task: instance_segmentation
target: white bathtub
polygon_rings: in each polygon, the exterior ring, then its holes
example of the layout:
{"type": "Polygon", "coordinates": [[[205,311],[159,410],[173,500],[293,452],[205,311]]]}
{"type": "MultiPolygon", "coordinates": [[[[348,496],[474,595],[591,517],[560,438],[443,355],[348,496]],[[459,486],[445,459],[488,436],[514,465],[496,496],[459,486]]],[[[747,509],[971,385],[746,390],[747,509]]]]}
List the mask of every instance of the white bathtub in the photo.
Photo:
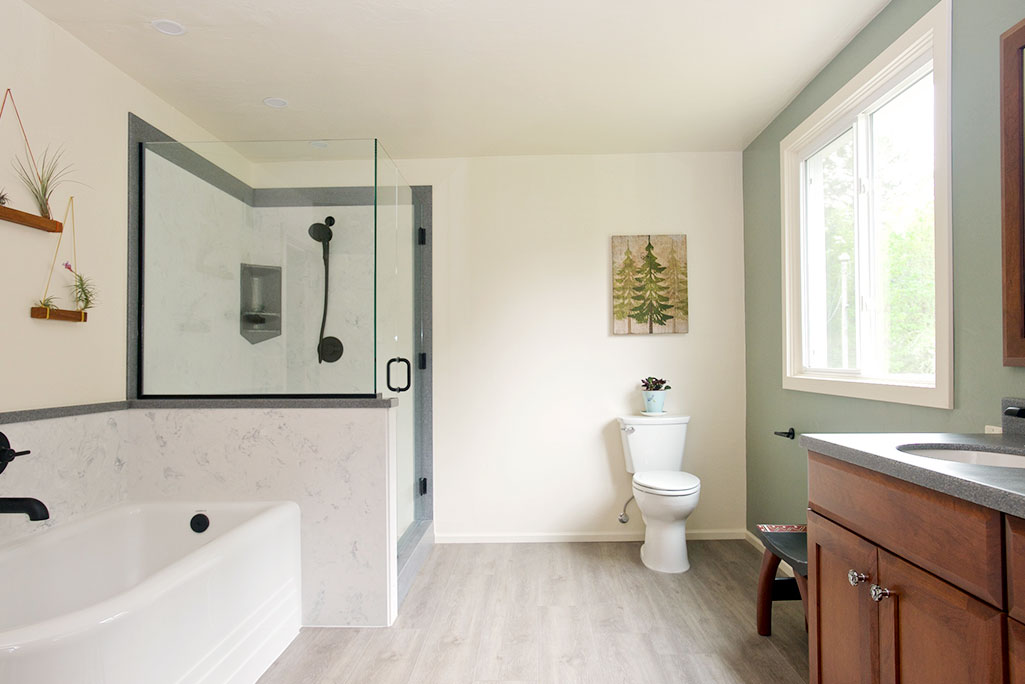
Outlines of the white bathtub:
{"type": "Polygon", "coordinates": [[[253,684],[296,635],[300,625],[299,508],[290,503],[151,503],[122,505],[0,548],[0,684],[253,684]],[[209,516],[209,530],[193,533],[189,521],[198,510],[209,516]]]}

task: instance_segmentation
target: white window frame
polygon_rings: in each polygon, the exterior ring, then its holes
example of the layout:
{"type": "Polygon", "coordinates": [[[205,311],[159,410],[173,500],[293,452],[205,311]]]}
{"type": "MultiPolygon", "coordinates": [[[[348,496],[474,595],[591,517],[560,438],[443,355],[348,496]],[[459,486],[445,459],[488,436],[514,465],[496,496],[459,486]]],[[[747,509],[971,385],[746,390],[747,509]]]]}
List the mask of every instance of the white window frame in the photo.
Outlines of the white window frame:
{"type": "Polygon", "coordinates": [[[942,0],[937,5],[793,131],[780,144],[781,167],[783,290],[783,389],[949,409],[953,408],[953,309],[950,162],[950,0],[942,0]],[[802,201],[803,161],[812,146],[842,132],[852,117],[898,84],[909,72],[930,58],[933,62],[935,155],[934,160],[936,355],[935,381],[918,383],[910,379],[874,378],[842,370],[827,371],[804,368],[804,339],[802,298],[802,201]]]}

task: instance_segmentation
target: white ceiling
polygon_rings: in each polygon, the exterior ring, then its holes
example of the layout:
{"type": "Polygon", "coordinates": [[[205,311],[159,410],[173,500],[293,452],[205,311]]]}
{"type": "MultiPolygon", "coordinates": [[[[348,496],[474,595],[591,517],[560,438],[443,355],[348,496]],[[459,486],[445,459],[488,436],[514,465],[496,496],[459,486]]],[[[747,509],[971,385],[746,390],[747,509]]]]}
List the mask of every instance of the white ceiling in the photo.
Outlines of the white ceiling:
{"type": "Polygon", "coordinates": [[[105,0],[27,0],[32,5],[221,139],[380,138],[392,156],[400,158],[496,155],[723,150],[741,150],[889,0],[879,0],[371,0],[105,0]],[[189,32],[181,37],[163,36],[148,25],[159,17],[183,22],[189,32]],[[288,109],[272,110],[261,103],[268,95],[288,99],[288,109]]]}

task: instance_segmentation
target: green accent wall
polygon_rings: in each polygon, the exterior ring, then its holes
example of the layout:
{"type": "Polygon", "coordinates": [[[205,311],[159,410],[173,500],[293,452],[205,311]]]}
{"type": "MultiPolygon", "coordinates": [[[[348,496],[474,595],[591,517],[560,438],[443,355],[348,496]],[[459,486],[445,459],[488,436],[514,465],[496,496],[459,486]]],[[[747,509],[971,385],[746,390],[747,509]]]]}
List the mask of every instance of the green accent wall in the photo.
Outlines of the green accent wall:
{"type": "Polygon", "coordinates": [[[1023,0],[952,0],[952,141],[955,409],[943,410],[782,390],[782,306],[779,145],[782,139],[933,6],[936,0],[892,0],[743,152],[747,394],[747,528],[761,522],[788,523],[804,521],[807,501],[807,455],[796,442],[773,436],[772,432],[792,426],[799,432],[982,432],[985,424],[1000,424],[1000,397],[1025,395],[1025,369],[1002,366],[999,110],[999,35],[1025,17],[1023,0]]]}

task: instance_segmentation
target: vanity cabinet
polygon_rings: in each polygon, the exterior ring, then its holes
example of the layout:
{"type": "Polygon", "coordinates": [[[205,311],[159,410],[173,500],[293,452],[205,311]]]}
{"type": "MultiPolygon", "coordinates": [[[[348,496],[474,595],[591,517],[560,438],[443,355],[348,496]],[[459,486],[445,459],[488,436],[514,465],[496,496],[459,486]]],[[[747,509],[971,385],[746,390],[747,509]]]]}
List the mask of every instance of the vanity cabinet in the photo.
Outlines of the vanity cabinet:
{"type": "MultiPolygon", "coordinates": [[[[1009,671],[1019,677],[1010,681],[1025,684],[1025,623],[1017,626],[1019,641],[1008,646],[1008,617],[1004,610],[1004,523],[1002,513],[812,452],[809,459],[809,620],[811,681],[815,684],[1002,684],[1009,671]]],[[[1023,562],[1025,558],[1025,520],[1022,524],[1023,562]]]]}

